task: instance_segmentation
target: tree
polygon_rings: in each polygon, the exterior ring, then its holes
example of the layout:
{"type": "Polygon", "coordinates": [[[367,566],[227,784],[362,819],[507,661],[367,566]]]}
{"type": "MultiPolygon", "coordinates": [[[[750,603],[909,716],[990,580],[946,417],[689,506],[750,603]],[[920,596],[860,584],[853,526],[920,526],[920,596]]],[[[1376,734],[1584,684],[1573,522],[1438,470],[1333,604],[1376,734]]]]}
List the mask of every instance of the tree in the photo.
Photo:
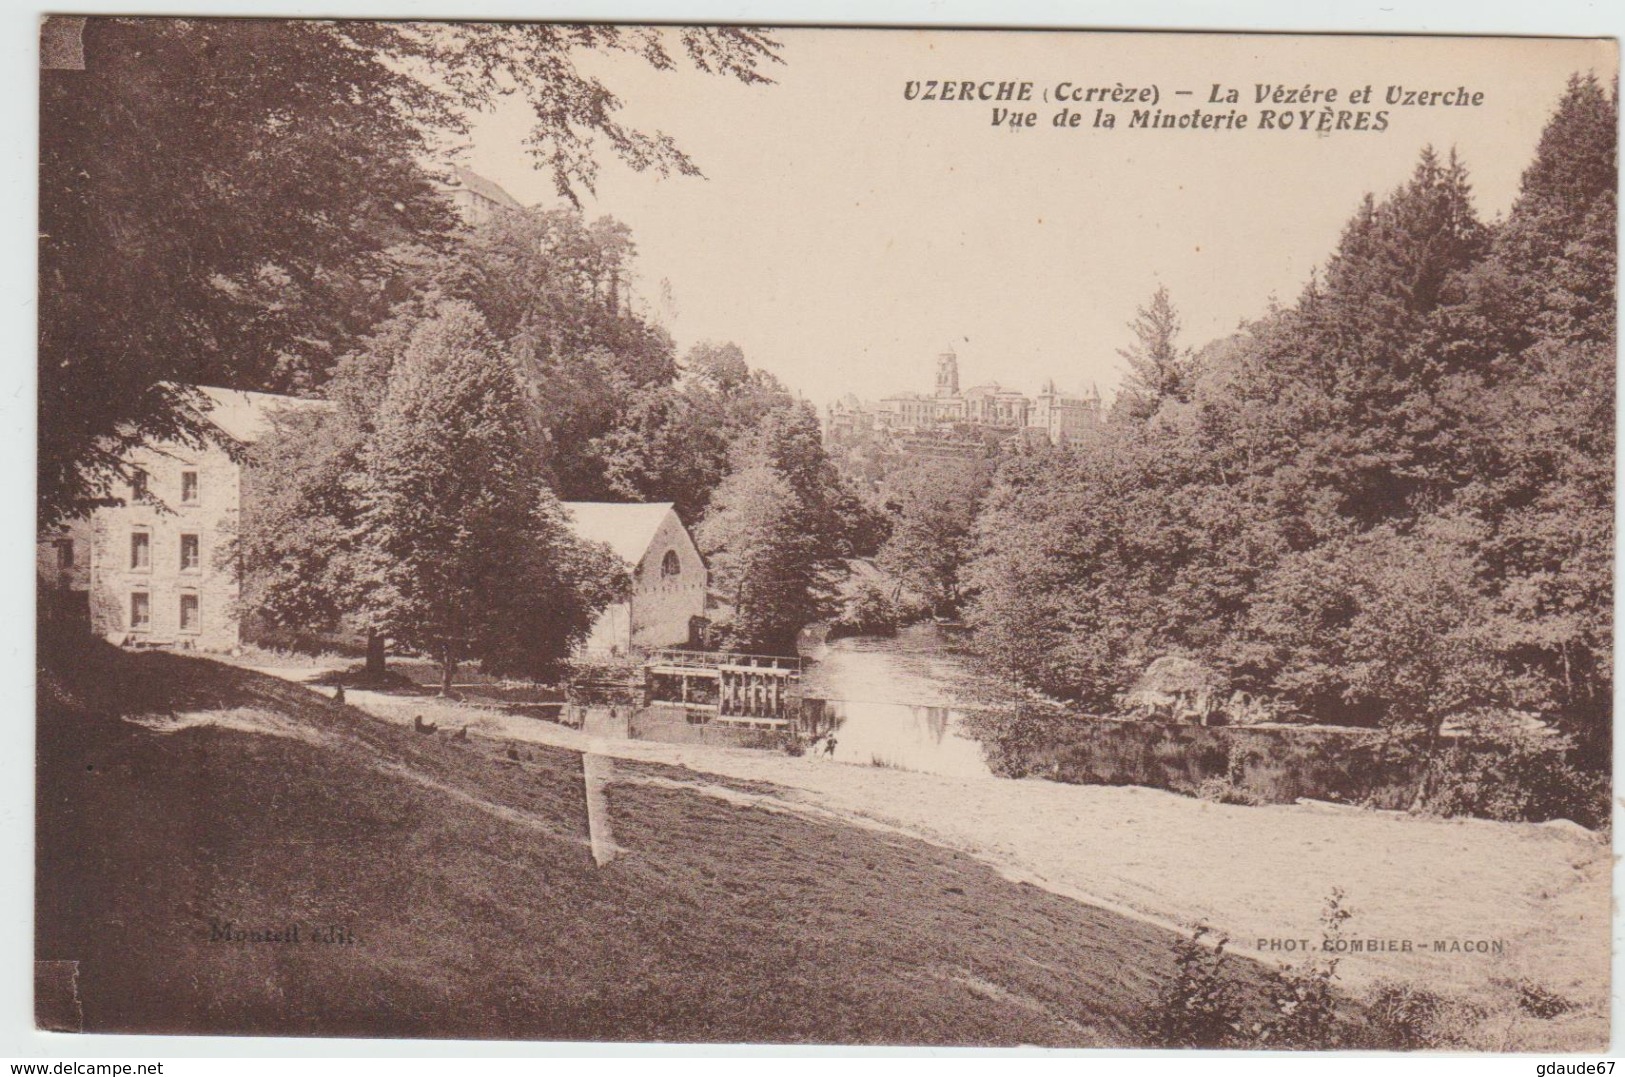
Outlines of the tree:
{"type": "Polygon", "coordinates": [[[1490,629],[1505,662],[1519,674],[1519,700],[1578,734],[1582,749],[1601,767],[1611,751],[1615,433],[1618,90],[1609,93],[1591,77],[1572,78],[1542,138],[1509,217],[1494,237],[1492,253],[1471,280],[1471,292],[1453,314],[1461,324],[1476,331],[1489,361],[1485,373],[1493,390],[1474,397],[1465,410],[1463,453],[1473,476],[1458,496],[1463,505],[1495,525],[1482,548],[1494,606],[1490,629]]]}
{"type": "Polygon", "coordinates": [[[324,412],[301,410],[276,416],[273,430],[252,448],[244,475],[246,510],[237,546],[243,573],[242,606],[268,624],[302,634],[357,631],[368,637],[367,673],[375,677],[385,670],[384,638],[357,615],[365,585],[365,567],[358,535],[358,505],[347,483],[358,464],[363,440],[357,417],[336,410],[324,412]]]}
{"type": "Polygon", "coordinates": [[[1571,78],[1554,114],[1542,132],[1535,159],[1522,176],[1519,196],[1494,241],[1494,268],[1509,275],[1514,286],[1497,297],[1499,309],[1489,312],[1490,319],[1513,334],[1507,351],[1520,351],[1540,337],[1568,340],[1601,338],[1613,335],[1618,175],[1617,154],[1618,84],[1611,93],[1591,74],[1571,78]]]}
{"type": "Polygon", "coordinates": [[[667,136],[628,129],[615,115],[621,103],[602,81],[576,67],[578,54],[599,51],[630,52],[660,70],[674,69],[673,39],[694,68],[754,82],[766,81],[760,68],[778,60],[775,41],[756,30],[524,24],[216,19],[90,18],[83,23],[83,70],[44,70],[41,76],[39,509],[45,525],[109,498],[127,449],[146,440],[197,440],[207,435],[182,386],[204,384],[279,392],[316,383],[384,310],[405,243],[442,244],[455,223],[420,162],[431,158],[438,135],[467,131],[470,115],[502,93],[520,92],[536,115],[528,146],[565,197],[593,185],[599,143],[635,167],[696,175],[696,166],[667,136]]]}
{"type": "Polygon", "coordinates": [[[1305,712],[1422,728],[1434,741],[1444,720],[1506,699],[1486,636],[1482,567],[1475,553],[1484,535],[1472,520],[1432,517],[1410,534],[1385,526],[1287,557],[1260,586],[1251,607],[1248,632],[1272,649],[1272,688],[1305,712]]]}
{"type": "Polygon", "coordinates": [[[415,321],[402,315],[383,324],[353,353],[339,359],[334,377],[324,388],[330,407],[281,409],[272,414],[272,430],[249,451],[244,474],[244,517],[235,549],[243,576],[242,607],[271,625],[297,633],[357,632],[367,637],[367,674],[376,677],[385,672],[385,637],[367,615],[368,557],[355,481],[388,386],[388,375],[410,342],[415,321]]]}
{"type": "Polygon", "coordinates": [[[629,228],[607,216],[588,223],[578,209],[533,209],[497,215],[463,237],[442,260],[426,290],[428,297],[465,299],[477,308],[520,372],[534,426],[560,494],[568,498],[601,499],[606,482],[603,463],[594,449],[594,440],[625,424],[630,406],[643,393],[668,387],[676,377],[675,351],[668,332],[637,315],[624,300],[636,251],[629,228]]]}
{"type": "Polygon", "coordinates": [[[819,519],[818,510],[798,489],[797,475],[786,468],[791,452],[775,430],[763,429],[736,447],[732,469],[714,494],[697,536],[711,569],[713,587],[729,606],[721,626],[736,646],[776,653],[792,653],[800,629],[831,611],[833,594],[829,575],[839,563],[835,540],[819,519]]]}
{"type": "Polygon", "coordinates": [[[895,522],[876,562],[897,581],[898,585],[924,597],[934,613],[956,615],[963,597],[961,573],[973,546],[975,521],[989,481],[987,466],[980,460],[923,460],[894,474],[889,483],[896,506],[895,522]]]}
{"type": "Polygon", "coordinates": [[[458,663],[474,658],[492,670],[548,676],[590,629],[594,617],[626,583],[607,548],[585,546],[574,539],[524,437],[518,380],[475,309],[450,301],[417,327],[392,375],[355,481],[371,579],[365,606],[380,627],[399,642],[433,655],[442,666],[442,691],[450,691],[458,663]]]}
{"type": "Polygon", "coordinates": [[[652,383],[633,393],[626,402],[624,420],[608,428],[587,449],[601,463],[606,492],[613,498],[671,500],[684,520],[700,519],[713,491],[727,474],[731,449],[773,413],[796,407],[795,398],[771,373],[749,367],[741,349],[735,344],[704,341],[691,347],[680,364],[680,376],[674,383],[652,383]]]}
{"type": "Polygon", "coordinates": [[[1194,372],[1191,351],[1178,345],[1180,322],[1166,286],[1159,286],[1147,306],[1138,308],[1135,320],[1129,325],[1135,336],[1135,344],[1118,352],[1127,361],[1128,369],[1113,405],[1113,412],[1133,421],[1144,421],[1154,414],[1163,400],[1187,400],[1194,372]]]}

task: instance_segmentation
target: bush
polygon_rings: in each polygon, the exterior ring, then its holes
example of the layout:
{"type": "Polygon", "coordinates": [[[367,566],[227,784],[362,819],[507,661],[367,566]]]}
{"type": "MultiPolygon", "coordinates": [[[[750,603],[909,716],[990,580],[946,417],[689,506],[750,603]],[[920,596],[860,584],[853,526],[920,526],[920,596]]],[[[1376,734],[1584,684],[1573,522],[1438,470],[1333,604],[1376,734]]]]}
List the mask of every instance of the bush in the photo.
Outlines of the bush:
{"type": "Polygon", "coordinates": [[[1208,1048],[1226,1045],[1237,1036],[1242,1008],[1240,984],[1230,975],[1225,950],[1229,938],[1221,933],[1210,946],[1205,940],[1213,932],[1205,922],[1198,922],[1188,938],[1181,938],[1175,945],[1176,975],[1161,990],[1156,1008],[1147,1016],[1144,1031],[1158,1046],[1208,1048]]]}
{"type": "Polygon", "coordinates": [[[832,624],[828,638],[833,639],[854,635],[895,635],[899,622],[899,612],[895,603],[880,584],[871,580],[865,580],[856,585],[843,601],[839,615],[832,624]]]}
{"type": "Polygon", "coordinates": [[[1141,1030],[1148,1040],[1162,1047],[1240,1047],[1307,1050],[1350,1048],[1373,1050],[1505,1050],[1509,1047],[1485,1044],[1485,1029],[1519,1013],[1546,1022],[1575,1010],[1575,1003],[1540,983],[1525,979],[1492,981],[1502,988],[1501,1001],[1490,1005],[1406,983],[1380,980],[1356,1000],[1336,988],[1344,923],[1351,918],[1342,889],[1332,889],[1322,913],[1322,946],[1299,963],[1274,970],[1265,975],[1263,1012],[1247,1016],[1249,994],[1244,980],[1229,967],[1225,935],[1215,936],[1205,921],[1175,943],[1176,974],[1161,990],[1156,1006],[1144,1019],[1141,1030]]]}
{"type": "Polygon", "coordinates": [[[1226,777],[1212,777],[1202,780],[1195,788],[1195,796],[1201,799],[1217,803],[1256,806],[1267,802],[1262,797],[1245,787],[1236,785],[1227,775],[1226,777]]]}
{"type": "Polygon", "coordinates": [[[1340,949],[1336,944],[1342,937],[1342,925],[1352,915],[1343,905],[1344,891],[1335,887],[1327,900],[1321,916],[1323,930],[1321,955],[1307,957],[1302,963],[1271,972],[1265,993],[1270,1007],[1270,1019],[1258,1031],[1256,1039],[1259,1046],[1322,1050],[1341,1046],[1337,1023],[1337,997],[1333,987],[1339,961],[1335,955],[1340,949]]]}
{"type": "Polygon", "coordinates": [[[1514,991],[1518,1007],[1524,1012],[1534,1017],[1545,1020],[1554,1018],[1568,1012],[1574,1008],[1574,1002],[1539,983],[1525,979],[1521,979],[1511,985],[1514,991]]]}
{"type": "Polygon", "coordinates": [[[1470,1042],[1468,1032],[1481,1014],[1470,1004],[1409,983],[1379,982],[1368,993],[1365,1000],[1366,1018],[1358,1046],[1376,1050],[1434,1050],[1468,1047],[1470,1042]]]}
{"type": "Polygon", "coordinates": [[[1430,811],[1445,816],[1470,816],[1501,821],[1541,822],[1562,818],[1596,830],[1609,822],[1609,785],[1607,775],[1576,767],[1571,761],[1572,743],[1566,737],[1513,734],[1465,745],[1451,745],[1435,760],[1432,789],[1423,806],[1430,811]]]}

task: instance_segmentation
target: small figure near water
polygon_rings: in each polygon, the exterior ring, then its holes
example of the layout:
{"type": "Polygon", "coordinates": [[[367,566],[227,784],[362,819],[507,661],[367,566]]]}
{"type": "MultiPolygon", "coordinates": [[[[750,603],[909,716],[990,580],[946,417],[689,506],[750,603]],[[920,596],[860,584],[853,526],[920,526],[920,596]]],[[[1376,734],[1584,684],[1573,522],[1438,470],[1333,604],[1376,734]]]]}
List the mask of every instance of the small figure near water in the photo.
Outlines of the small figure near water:
{"type": "Polygon", "coordinates": [[[414,717],[414,730],[419,733],[428,734],[434,733],[438,728],[436,723],[426,722],[421,714],[414,717]]]}
{"type": "Polygon", "coordinates": [[[337,705],[344,705],[346,701],[344,685],[340,684],[335,689],[333,697],[333,702],[337,705]]]}
{"type": "Polygon", "coordinates": [[[832,732],[825,739],[824,753],[826,757],[833,757],[837,744],[835,736],[832,732]]]}

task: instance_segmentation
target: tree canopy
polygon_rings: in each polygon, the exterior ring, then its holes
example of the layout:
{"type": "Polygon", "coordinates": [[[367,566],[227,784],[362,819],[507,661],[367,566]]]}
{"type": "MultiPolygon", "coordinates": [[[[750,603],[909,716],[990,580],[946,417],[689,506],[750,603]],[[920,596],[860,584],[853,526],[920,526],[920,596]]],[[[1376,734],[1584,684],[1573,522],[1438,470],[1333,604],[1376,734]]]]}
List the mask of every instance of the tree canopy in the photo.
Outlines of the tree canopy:
{"type": "MultiPolygon", "coordinates": [[[[1438,725],[1489,707],[1532,711],[1606,746],[1611,704],[1617,90],[1577,77],[1563,95],[1507,219],[1486,225],[1474,214],[1465,164],[1425,149],[1406,184],[1357,208],[1329,261],[1297,301],[1196,352],[1185,380],[1146,409],[1157,365],[1138,367],[1131,400],[1096,436],[1061,452],[1007,460],[977,521],[978,547],[966,570],[979,646],[1024,680],[1051,693],[1107,709],[1153,659],[1172,653],[1201,658],[1231,687],[1268,694],[1317,719],[1438,725]]],[[[1172,306],[1154,299],[1136,324],[1135,358],[1171,357],[1172,306]]]]}
{"type": "Polygon", "coordinates": [[[534,120],[527,146],[567,199],[594,184],[599,146],[638,168],[694,175],[698,167],[665,134],[632,130],[618,120],[619,101],[608,85],[576,64],[585,51],[623,52],[664,71],[680,65],[756,83],[778,56],[773,38],[750,28],[676,29],[521,23],[430,23],[118,17],[85,19],[82,70],[48,69],[41,73],[40,516],[47,524],[109,497],[127,449],[147,439],[197,440],[207,432],[187,405],[185,385],[208,384],[271,391],[305,390],[318,384],[397,299],[388,286],[421,249],[442,247],[457,224],[434,189],[431,165],[438,136],[467,130],[470,116],[499,95],[517,91],[532,105],[534,120]]]}
{"type": "Polygon", "coordinates": [[[450,301],[417,326],[393,371],[352,482],[359,504],[362,559],[367,568],[361,603],[381,630],[400,643],[439,659],[448,689],[458,662],[473,658],[495,672],[548,676],[586,635],[596,615],[626,584],[610,551],[574,539],[563,510],[526,446],[519,381],[476,309],[450,301]]]}

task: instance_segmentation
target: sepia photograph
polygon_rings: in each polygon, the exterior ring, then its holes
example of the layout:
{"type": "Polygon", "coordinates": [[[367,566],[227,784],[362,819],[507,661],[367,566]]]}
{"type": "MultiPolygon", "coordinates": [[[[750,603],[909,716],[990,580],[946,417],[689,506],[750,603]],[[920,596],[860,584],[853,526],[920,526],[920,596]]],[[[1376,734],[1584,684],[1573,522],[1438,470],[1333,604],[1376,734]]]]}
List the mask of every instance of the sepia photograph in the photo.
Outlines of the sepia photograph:
{"type": "Polygon", "coordinates": [[[33,1024],[51,1033],[625,1044],[1596,1054],[1610,1048],[1619,54],[1615,38],[913,28],[222,17],[51,14],[39,21],[33,937],[33,1024]]]}

